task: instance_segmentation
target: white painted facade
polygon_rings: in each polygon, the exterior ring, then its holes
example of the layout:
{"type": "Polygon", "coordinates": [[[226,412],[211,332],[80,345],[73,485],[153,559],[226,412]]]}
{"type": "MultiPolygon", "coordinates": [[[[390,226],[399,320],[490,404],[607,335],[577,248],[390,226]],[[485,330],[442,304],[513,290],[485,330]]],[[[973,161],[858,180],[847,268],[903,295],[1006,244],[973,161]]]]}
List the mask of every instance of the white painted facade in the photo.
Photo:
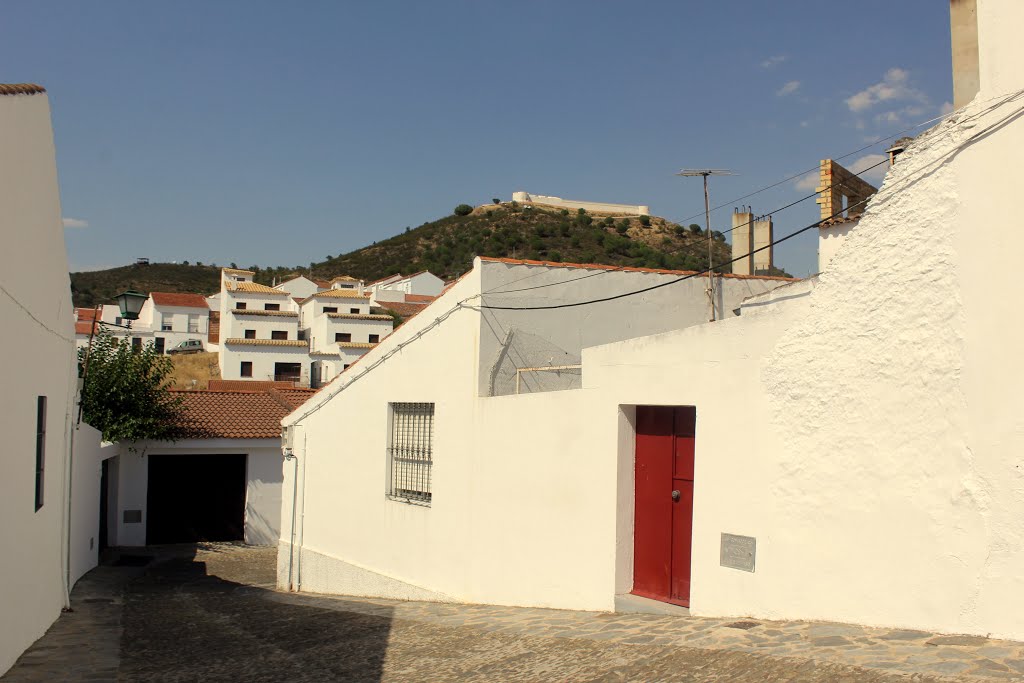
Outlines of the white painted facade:
{"type": "MultiPolygon", "coordinates": [[[[297,458],[285,466],[279,584],[307,591],[596,609],[604,605],[593,600],[600,582],[590,569],[580,572],[579,559],[591,556],[601,535],[615,536],[600,529],[600,518],[614,519],[613,496],[567,489],[567,480],[589,487],[588,454],[574,447],[580,436],[565,428],[566,402],[579,392],[558,391],[491,398],[492,369],[503,354],[518,363],[543,363],[555,346],[577,357],[584,344],[705,321],[708,311],[703,283],[691,280],[651,292],[648,308],[610,302],[597,311],[482,311],[473,307],[483,301],[489,304],[552,303],[579,300],[664,282],[680,274],[613,270],[579,281],[581,269],[477,259],[474,270],[284,422],[296,424],[290,441],[297,458]],[[386,499],[389,402],[435,402],[433,504],[429,508],[386,499]],[[531,290],[530,295],[497,292],[518,289],[526,277],[531,286],[562,282],[563,286],[531,290]],[[293,530],[291,512],[292,491],[298,506],[293,530]],[[305,418],[301,415],[315,404],[323,407],[305,418]],[[522,582],[522,576],[542,576],[543,580],[522,582]],[[505,346],[509,330],[517,331],[511,344],[505,346]],[[548,339],[548,346],[531,344],[534,339],[548,339]],[[291,554],[292,541],[303,550],[291,554]]],[[[720,291],[729,308],[738,307],[743,298],[776,287],[783,279],[725,277],[720,291]]],[[[528,391],[544,392],[551,388],[530,381],[528,391]]]]}
{"type": "MultiPolygon", "coordinates": [[[[244,540],[247,544],[262,545],[276,545],[280,535],[282,459],[279,439],[185,439],[174,442],[140,442],[135,444],[136,452],[122,446],[116,460],[111,463],[109,501],[108,532],[111,545],[128,546],[146,546],[147,496],[150,456],[163,455],[201,455],[215,458],[221,455],[246,455],[246,488],[244,540]],[[140,513],[128,515],[127,519],[140,521],[126,521],[125,511],[140,513]]],[[[202,476],[202,472],[197,471],[195,476],[202,476]]]]}
{"type": "Polygon", "coordinates": [[[290,297],[304,299],[324,289],[315,282],[304,276],[299,276],[278,284],[273,288],[286,292],[290,297]]]}
{"type": "Polygon", "coordinates": [[[372,289],[375,297],[382,296],[384,301],[405,300],[403,299],[387,299],[387,293],[396,292],[407,294],[430,296],[438,296],[445,287],[444,281],[428,271],[422,271],[409,276],[395,276],[373,284],[372,289]]]}
{"type": "Polygon", "coordinates": [[[0,674],[7,671],[24,649],[42,635],[59,614],[65,602],[69,574],[81,568],[77,563],[72,571],[68,550],[68,489],[71,482],[69,453],[75,409],[75,330],[61,214],[50,111],[46,93],[0,85],[0,230],[8,247],[0,253],[2,284],[0,311],[9,331],[0,340],[0,354],[6,391],[0,392],[0,412],[5,440],[4,456],[0,461],[0,545],[5,549],[4,578],[0,585],[0,674]],[[37,510],[35,497],[38,399],[46,396],[42,504],[37,510]]]}
{"type": "Polygon", "coordinates": [[[200,340],[206,350],[209,327],[209,308],[158,305],[151,295],[142,306],[137,323],[133,323],[133,331],[137,328],[148,330],[147,341],[151,340],[163,339],[163,348],[166,352],[187,340],[200,340]]]}
{"type": "Polygon", "coordinates": [[[513,193],[513,201],[526,205],[535,204],[567,209],[574,211],[581,208],[590,213],[604,214],[643,215],[650,215],[650,208],[646,205],[634,205],[584,201],[563,199],[559,197],[542,195],[518,191],[513,193]]]}
{"type": "Polygon", "coordinates": [[[843,243],[846,237],[856,226],[861,218],[857,217],[853,219],[843,219],[836,221],[831,221],[819,227],[818,256],[818,273],[824,272],[843,243]]]}

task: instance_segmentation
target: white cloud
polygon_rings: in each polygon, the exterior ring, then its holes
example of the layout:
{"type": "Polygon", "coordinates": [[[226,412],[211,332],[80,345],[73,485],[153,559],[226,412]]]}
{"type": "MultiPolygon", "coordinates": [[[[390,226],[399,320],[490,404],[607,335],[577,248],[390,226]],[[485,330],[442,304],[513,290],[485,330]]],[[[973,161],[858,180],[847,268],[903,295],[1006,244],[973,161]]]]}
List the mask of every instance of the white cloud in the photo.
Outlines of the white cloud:
{"type": "Polygon", "coordinates": [[[805,128],[809,127],[810,126],[810,122],[805,120],[800,122],[800,127],[805,128]]]}
{"type": "Polygon", "coordinates": [[[777,96],[786,96],[792,94],[798,90],[801,84],[799,80],[793,80],[784,84],[776,93],[777,96]]]}
{"type": "Polygon", "coordinates": [[[788,56],[782,55],[775,55],[767,58],[760,63],[761,68],[769,69],[774,67],[784,62],[788,59],[788,56]]]}
{"type": "Polygon", "coordinates": [[[863,155],[845,167],[853,173],[859,175],[867,169],[878,164],[878,166],[863,174],[862,179],[878,187],[881,183],[888,169],[888,165],[880,162],[888,161],[888,155],[881,153],[863,155]]]}
{"type": "Polygon", "coordinates": [[[807,174],[796,180],[794,184],[795,188],[801,191],[806,192],[814,191],[818,187],[819,177],[819,173],[817,169],[816,170],[807,174]]]}
{"type": "Polygon", "coordinates": [[[948,114],[952,112],[954,108],[952,103],[947,101],[942,104],[939,111],[940,115],[944,115],[948,114]]]}
{"type": "Polygon", "coordinates": [[[83,228],[88,227],[89,223],[85,220],[68,217],[62,217],[63,228],[83,228]]]}
{"type": "Polygon", "coordinates": [[[852,112],[860,112],[868,109],[881,102],[910,100],[922,103],[927,103],[927,96],[919,90],[911,86],[908,70],[895,67],[888,70],[881,81],[868,87],[848,98],[845,102],[852,112]]]}

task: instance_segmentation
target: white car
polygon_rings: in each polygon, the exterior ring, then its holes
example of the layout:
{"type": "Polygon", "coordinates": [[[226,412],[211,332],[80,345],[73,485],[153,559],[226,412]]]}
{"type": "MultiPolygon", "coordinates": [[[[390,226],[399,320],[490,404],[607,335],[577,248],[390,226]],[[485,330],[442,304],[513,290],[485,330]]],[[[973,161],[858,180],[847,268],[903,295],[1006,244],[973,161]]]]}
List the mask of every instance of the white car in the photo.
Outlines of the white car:
{"type": "Polygon", "coordinates": [[[201,340],[186,340],[181,342],[176,346],[167,351],[167,355],[178,354],[187,354],[203,352],[204,348],[201,340]]]}

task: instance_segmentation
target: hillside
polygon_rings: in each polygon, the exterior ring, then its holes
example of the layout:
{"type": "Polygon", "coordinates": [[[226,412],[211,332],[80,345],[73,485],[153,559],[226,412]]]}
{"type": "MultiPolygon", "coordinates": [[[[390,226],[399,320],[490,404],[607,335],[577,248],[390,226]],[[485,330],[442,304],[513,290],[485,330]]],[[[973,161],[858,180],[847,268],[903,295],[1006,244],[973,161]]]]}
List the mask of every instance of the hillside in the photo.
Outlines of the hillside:
{"type": "Polygon", "coordinates": [[[114,303],[113,298],[124,290],[133,289],[145,293],[155,291],[211,294],[219,290],[219,268],[213,266],[156,263],[148,265],[129,265],[105,270],[71,273],[71,284],[74,306],[93,306],[100,303],[114,303]]]}
{"type": "MultiPolygon", "coordinates": [[[[396,273],[411,273],[426,269],[445,279],[455,278],[470,269],[474,255],[687,270],[700,270],[707,267],[707,238],[698,225],[680,226],[658,217],[647,218],[591,215],[535,207],[525,208],[513,203],[478,207],[466,216],[452,215],[405,231],[389,239],[312,265],[313,277],[326,279],[345,274],[371,281],[396,273]]],[[[213,265],[150,264],[71,274],[75,306],[86,306],[109,301],[122,290],[213,293],[218,289],[218,268],[213,265]]],[[[284,266],[266,267],[247,266],[256,272],[255,281],[270,284],[300,272],[309,275],[309,268],[284,266]]],[[[712,244],[715,264],[730,260],[732,250],[719,233],[712,244]]]]}
{"type": "MultiPolygon", "coordinates": [[[[455,277],[469,269],[474,255],[675,269],[701,269],[707,267],[707,238],[697,225],[686,228],[657,217],[651,217],[646,226],[639,218],[596,216],[534,207],[525,209],[514,204],[480,206],[467,216],[449,216],[406,231],[394,237],[314,265],[314,274],[322,279],[344,274],[372,280],[397,272],[408,273],[426,270],[446,279],[455,277]]],[[[713,248],[715,263],[729,260],[732,248],[717,234],[713,248]]]]}

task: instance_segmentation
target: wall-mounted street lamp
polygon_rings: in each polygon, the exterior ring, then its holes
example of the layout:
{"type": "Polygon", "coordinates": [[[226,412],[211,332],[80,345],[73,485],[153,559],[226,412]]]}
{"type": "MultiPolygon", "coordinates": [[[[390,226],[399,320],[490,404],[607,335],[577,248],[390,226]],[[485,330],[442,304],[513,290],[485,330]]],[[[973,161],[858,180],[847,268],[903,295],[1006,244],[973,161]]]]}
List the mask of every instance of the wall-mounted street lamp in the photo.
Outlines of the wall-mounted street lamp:
{"type": "MultiPolygon", "coordinates": [[[[137,320],[144,304],[148,296],[130,289],[116,296],[115,298],[117,302],[123,319],[128,321],[124,328],[131,329],[131,321],[137,320]]],[[[122,327],[119,324],[114,326],[122,327]]]]}

